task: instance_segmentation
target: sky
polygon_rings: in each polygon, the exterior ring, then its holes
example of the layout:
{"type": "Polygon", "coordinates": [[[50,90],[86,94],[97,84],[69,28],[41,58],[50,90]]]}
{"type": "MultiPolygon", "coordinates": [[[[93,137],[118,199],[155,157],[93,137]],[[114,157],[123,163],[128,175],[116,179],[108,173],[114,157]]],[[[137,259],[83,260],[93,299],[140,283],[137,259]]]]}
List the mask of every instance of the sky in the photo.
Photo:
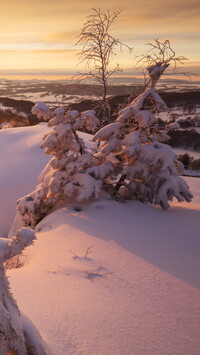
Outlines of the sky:
{"type": "MultiPolygon", "coordinates": [[[[40,73],[47,74],[65,74],[70,71],[78,71],[82,69],[78,61],[77,53],[81,49],[74,45],[87,16],[92,12],[91,7],[99,8],[99,1],[77,0],[75,2],[66,0],[6,0],[0,0],[0,12],[1,16],[0,27],[0,74],[12,75],[16,73],[36,75],[40,73]]],[[[101,10],[121,11],[112,28],[112,34],[133,48],[131,55],[126,49],[122,53],[117,51],[112,63],[113,67],[117,61],[123,69],[131,69],[135,62],[135,56],[148,51],[147,43],[153,41],[156,37],[160,40],[169,39],[178,56],[183,55],[189,59],[183,69],[200,74],[200,0],[169,0],[164,2],[160,0],[142,0],[138,1],[130,0],[101,0],[101,10]]]]}

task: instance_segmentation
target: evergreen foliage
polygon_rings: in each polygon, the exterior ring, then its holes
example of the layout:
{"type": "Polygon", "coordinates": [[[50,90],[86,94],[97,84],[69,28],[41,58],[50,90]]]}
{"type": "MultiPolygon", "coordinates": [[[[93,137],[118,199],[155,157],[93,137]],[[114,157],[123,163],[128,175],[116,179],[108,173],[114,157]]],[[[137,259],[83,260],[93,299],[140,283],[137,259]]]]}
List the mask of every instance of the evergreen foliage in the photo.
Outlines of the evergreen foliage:
{"type": "Polygon", "coordinates": [[[85,111],[80,114],[78,111],[67,111],[63,108],[59,108],[52,112],[44,103],[39,103],[33,107],[33,113],[37,113],[38,117],[47,119],[51,118],[48,125],[53,129],[43,139],[41,146],[45,152],[53,157],[40,175],[39,180],[40,183],[32,193],[17,201],[17,207],[18,211],[23,218],[24,224],[28,226],[35,226],[47,213],[52,207],[62,203],[71,198],[75,198],[81,200],[97,197],[100,191],[101,181],[98,181],[89,174],[87,170],[94,165],[94,160],[93,151],[90,147],[86,147],[84,142],[77,133],[77,129],[94,131],[99,123],[93,110],[85,111]]]}

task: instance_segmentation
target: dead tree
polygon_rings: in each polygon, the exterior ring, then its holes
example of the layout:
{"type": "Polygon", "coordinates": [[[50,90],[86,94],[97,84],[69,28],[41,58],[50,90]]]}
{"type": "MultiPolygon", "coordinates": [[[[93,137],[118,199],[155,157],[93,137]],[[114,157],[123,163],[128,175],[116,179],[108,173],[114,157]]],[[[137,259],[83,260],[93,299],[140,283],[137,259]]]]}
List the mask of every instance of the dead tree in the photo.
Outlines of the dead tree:
{"type": "Polygon", "coordinates": [[[107,99],[108,93],[108,79],[114,74],[122,70],[117,63],[113,69],[109,69],[109,65],[115,53],[115,48],[120,47],[121,51],[124,46],[131,51],[130,47],[123,43],[117,38],[113,37],[110,33],[110,29],[112,25],[117,19],[120,13],[119,11],[109,11],[103,12],[99,9],[93,8],[92,13],[87,16],[87,20],[84,24],[78,37],[78,40],[76,44],[82,46],[82,48],[78,54],[81,63],[85,63],[88,71],[84,73],[80,73],[75,76],[82,80],[88,78],[94,79],[94,80],[101,88],[100,94],[101,100],[101,104],[99,109],[102,122],[109,114],[109,104],[107,99]]]}

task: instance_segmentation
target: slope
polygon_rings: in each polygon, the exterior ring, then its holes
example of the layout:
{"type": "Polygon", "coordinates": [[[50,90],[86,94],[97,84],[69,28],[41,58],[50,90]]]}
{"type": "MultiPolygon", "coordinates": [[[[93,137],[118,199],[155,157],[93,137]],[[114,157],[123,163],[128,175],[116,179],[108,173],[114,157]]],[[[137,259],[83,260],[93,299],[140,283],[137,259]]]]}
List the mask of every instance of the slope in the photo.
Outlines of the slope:
{"type": "MultiPolygon", "coordinates": [[[[200,243],[198,228],[200,214],[199,196],[189,208],[184,203],[182,207],[174,206],[167,213],[134,201],[123,204],[111,201],[105,201],[79,206],[68,206],[56,211],[41,221],[37,228],[37,242],[27,250],[26,267],[9,272],[11,285],[20,307],[34,322],[48,342],[56,355],[75,354],[91,355],[98,354],[120,355],[125,354],[199,354],[200,342],[199,336],[200,302],[199,280],[200,264],[198,254],[200,243]],[[92,253],[85,256],[88,247],[92,253]]],[[[195,180],[190,180],[194,190],[199,188],[195,180]]]]}

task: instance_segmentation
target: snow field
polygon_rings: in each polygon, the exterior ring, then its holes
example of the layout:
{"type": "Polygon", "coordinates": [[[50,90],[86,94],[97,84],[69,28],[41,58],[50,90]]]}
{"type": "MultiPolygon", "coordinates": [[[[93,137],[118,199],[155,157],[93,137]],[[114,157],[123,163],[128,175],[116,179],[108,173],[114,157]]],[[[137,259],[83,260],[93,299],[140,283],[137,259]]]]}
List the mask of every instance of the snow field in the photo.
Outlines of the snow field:
{"type": "Polygon", "coordinates": [[[73,207],[64,207],[48,216],[38,225],[37,240],[34,245],[27,250],[27,265],[21,269],[9,271],[13,291],[20,307],[34,322],[51,347],[53,354],[59,355],[72,354],[119,354],[199,354],[200,343],[199,334],[200,307],[199,276],[200,267],[198,258],[199,238],[197,229],[200,211],[184,208],[175,207],[168,213],[134,202],[121,204],[110,200],[82,206],[82,211],[74,211],[73,207]],[[92,253],[84,257],[89,246],[92,253]],[[187,217],[188,229],[184,221],[187,217]]]}

